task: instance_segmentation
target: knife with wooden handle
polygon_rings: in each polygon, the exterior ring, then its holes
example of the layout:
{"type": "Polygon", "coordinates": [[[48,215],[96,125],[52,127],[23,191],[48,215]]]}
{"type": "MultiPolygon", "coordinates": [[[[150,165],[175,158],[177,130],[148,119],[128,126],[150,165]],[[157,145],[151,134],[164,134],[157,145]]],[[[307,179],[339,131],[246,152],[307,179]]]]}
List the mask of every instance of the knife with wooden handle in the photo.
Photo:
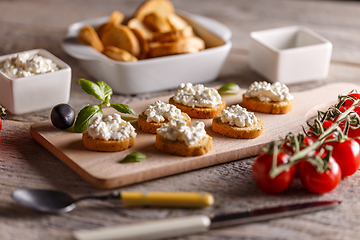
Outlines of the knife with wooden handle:
{"type": "Polygon", "coordinates": [[[216,216],[212,218],[208,216],[204,215],[189,216],[185,217],[159,220],[155,221],[115,227],[109,227],[92,230],[82,230],[74,232],[74,237],[78,240],[116,240],[155,239],[161,239],[205,232],[211,229],[218,228],[227,227],[236,225],[285,217],[332,208],[337,206],[342,202],[338,201],[319,201],[317,202],[312,202],[282,206],[271,208],[249,210],[245,212],[223,215],[216,216]]]}

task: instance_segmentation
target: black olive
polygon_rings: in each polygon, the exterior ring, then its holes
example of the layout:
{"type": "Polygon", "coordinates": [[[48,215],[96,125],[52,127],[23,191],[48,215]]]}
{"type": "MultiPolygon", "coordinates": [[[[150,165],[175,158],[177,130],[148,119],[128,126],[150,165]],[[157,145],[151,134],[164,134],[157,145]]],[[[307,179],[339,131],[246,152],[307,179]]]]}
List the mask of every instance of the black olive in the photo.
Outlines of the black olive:
{"type": "Polygon", "coordinates": [[[72,126],[75,120],[75,115],[74,111],[70,105],[66,104],[59,104],[54,107],[53,108],[51,112],[51,118],[52,124],[56,127],[60,129],[66,129],[72,126]]]}

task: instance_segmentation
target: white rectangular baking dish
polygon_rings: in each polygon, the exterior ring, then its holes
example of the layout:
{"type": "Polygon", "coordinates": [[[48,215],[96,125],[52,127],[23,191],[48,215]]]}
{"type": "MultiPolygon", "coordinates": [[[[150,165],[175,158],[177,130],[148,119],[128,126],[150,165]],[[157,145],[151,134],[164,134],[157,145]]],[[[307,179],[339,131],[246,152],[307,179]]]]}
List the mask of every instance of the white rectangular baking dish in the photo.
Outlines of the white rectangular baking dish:
{"type": "Polygon", "coordinates": [[[187,13],[181,13],[181,16],[185,18],[193,27],[197,35],[204,39],[207,49],[196,53],[175,55],[142,60],[135,62],[121,62],[113,60],[98,52],[91,47],[82,44],[77,40],[78,32],[83,26],[89,24],[95,27],[99,26],[107,21],[108,17],[99,18],[87,20],[70,25],[66,36],[62,42],[62,48],[71,56],[79,60],[81,66],[95,78],[90,80],[104,81],[111,86],[115,93],[126,94],[136,94],[176,88],[179,84],[184,82],[199,83],[204,83],[212,81],[217,78],[231,48],[232,44],[230,40],[231,36],[231,31],[224,25],[212,19],[187,13]]]}

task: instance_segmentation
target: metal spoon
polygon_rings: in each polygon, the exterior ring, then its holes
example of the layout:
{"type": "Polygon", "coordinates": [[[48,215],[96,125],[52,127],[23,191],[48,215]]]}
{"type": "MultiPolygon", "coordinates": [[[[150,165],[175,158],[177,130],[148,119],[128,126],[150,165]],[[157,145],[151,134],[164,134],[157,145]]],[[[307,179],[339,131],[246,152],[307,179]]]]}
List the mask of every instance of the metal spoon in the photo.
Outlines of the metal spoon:
{"type": "Polygon", "coordinates": [[[13,191],[12,195],[13,199],[20,204],[29,208],[48,213],[63,213],[71,211],[76,207],[75,203],[83,200],[90,199],[106,201],[108,200],[117,201],[123,205],[128,206],[176,207],[196,208],[200,208],[212,205],[214,204],[214,199],[211,194],[203,192],[126,192],[121,192],[115,191],[105,195],[100,195],[96,196],[92,195],[88,196],[84,196],[76,199],[72,198],[69,194],[59,191],[54,190],[32,189],[21,189],[13,191]]]}

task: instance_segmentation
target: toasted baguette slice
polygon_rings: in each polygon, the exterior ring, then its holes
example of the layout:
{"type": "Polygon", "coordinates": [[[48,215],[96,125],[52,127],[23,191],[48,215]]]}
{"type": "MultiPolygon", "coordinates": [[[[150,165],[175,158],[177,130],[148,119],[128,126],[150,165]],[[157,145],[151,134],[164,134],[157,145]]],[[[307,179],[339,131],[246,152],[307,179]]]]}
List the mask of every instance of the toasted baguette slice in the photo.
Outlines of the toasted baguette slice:
{"type": "Polygon", "coordinates": [[[156,136],[155,144],[156,148],[166,153],[187,157],[188,156],[196,156],[203,155],[212,150],[212,138],[208,135],[207,135],[201,140],[195,144],[190,146],[186,145],[186,143],[181,141],[173,141],[169,140],[158,134],[156,136]]]}
{"type": "Polygon", "coordinates": [[[203,40],[195,36],[191,36],[193,37],[181,38],[176,41],[172,42],[163,42],[165,43],[158,42],[154,42],[150,43],[149,48],[149,56],[152,57],[158,57],[172,55],[176,54],[191,53],[195,53],[205,48],[205,44],[203,40]]]}
{"type": "Polygon", "coordinates": [[[126,149],[134,145],[135,143],[136,137],[132,137],[125,139],[121,141],[109,140],[109,141],[98,139],[94,139],[90,136],[89,135],[87,130],[83,133],[82,138],[83,142],[86,148],[87,148],[94,151],[99,151],[110,152],[121,151],[126,149]]]}
{"type": "Polygon", "coordinates": [[[124,19],[124,14],[118,11],[114,11],[110,16],[108,22],[100,26],[97,30],[98,35],[101,36],[106,30],[107,32],[107,28],[112,25],[118,25],[122,23],[124,19]]]}
{"type": "Polygon", "coordinates": [[[167,18],[169,23],[172,28],[172,29],[177,30],[181,30],[185,28],[190,25],[185,21],[185,20],[176,14],[174,13],[170,13],[167,18]]]}
{"type": "Polygon", "coordinates": [[[138,58],[140,59],[144,59],[148,58],[149,48],[149,43],[147,38],[141,30],[134,28],[136,29],[131,29],[137,38],[140,46],[140,53],[138,58]]]}
{"type": "Polygon", "coordinates": [[[125,50],[112,46],[108,46],[104,48],[103,54],[112,59],[117,61],[132,62],[139,60],[134,56],[125,50]]]}
{"type": "Polygon", "coordinates": [[[127,24],[128,27],[133,30],[133,29],[137,29],[145,39],[149,40],[152,39],[153,33],[150,29],[148,29],[142,21],[136,18],[133,18],[129,20],[127,24]]]}
{"type": "Polygon", "coordinates": [[[79,35],[78,37],[81,42],[87,45],[89,45],[96,49],[97,51],[102,52],[104,49],[103,43],[101,41],[98,35],[92,26],[88,25],[86,25],[79,31],[79,35]]]}
{"type": "Polygon", "coordinates": [[[112,25],[102,34],[101,39],[105,47],[108,46],[114,46],[118,48],[123,49],[127,51],[136,57],[139,56],[140,50],[140,48],[138,40],[135,35],[127,26],[121,25],[112,25]]]}
{"type": "Polygon", "coordinates": [[[277,114],[284,114],[292,110],[292,100],[290,101],[270,102],[266,103],[261,101],[256,98],[251,98],[247,97],[243,94],[242,102],[242,106],[248,109],[248,110],[260,112],[264,113],[277,114]]]}
{"type": "Polygon", "coordinates": [[[174,30],[167,32],[163,33],[159,32],[153,34],[152,41],[157,42],[171,42],[176,41],[180,38],[183,38],[190,37],[194,36],[193,30],[191,26],[188,26],[180,30],[174,30]]]}
{"type": "MultiPolygon", "coordinates": [[[[156,130],[161,127],[162,124],[165,123],[169,122],[167,119],[163,122],[158,123],[154,122],[148,122],[146,121],[147,117],[144,113],[143,111],[138,117],[138,125],[139,127],[143,132],[156,134],[156,130]]],[[[184,119],[183,121],[185,121],[187,126],[190,126],[191,124],[191,119],[186,113],[182,112],[181,115],[182,115],[184,119]]]]}
{"type": "Polygon", "coordinates": [[[167,19],[170,13],[174,13],[174,7],[172,3],[170,1],[166,0],[148,0],[143,3],[137,10],[134,16],[134,17],[140,19],[138,20],[143,20],[145,16],[150,14],[151,13],[155,13],[162,17],[162,18],[167,19]]]}
{"type": "Polygon", "coordinates": [[[161,33],[170,31],[172,30],[170,25],[166,19],[160,16],[156,13],[150,13],[150,14],[145,16],[143,20],[143,23],[150,29],[155,32],[161,32],[161,33]]]}
{"type": "Polygon", "coordinates": [[[258,123],[254,126],[248,127],[242,127],[232,126],[227,123],[223,123],[220,116],[216,116],[218,117],[213,118],[212,125],[212,130],[221,134],[228,137],[242,139],[250,139],[255,138],[261,135],[263,131],[264,128],[264,124],[261,120],[257,118],[258,123]]]}
{"type": "Polygon", "coordinates": [[[219,115],[221,114],[221,110],[225,109],[226,105],[226,103],[224,99],[222,99],[222,103],[214,107],[194,107],[194,108],[187,106],[178,103],[173,100],[173,96],[169,99],[169,103],[174,105],[178,108],[183,112],[187,113],[190,117],[204,119],[214,118],[214,117],[219,115]]]}

